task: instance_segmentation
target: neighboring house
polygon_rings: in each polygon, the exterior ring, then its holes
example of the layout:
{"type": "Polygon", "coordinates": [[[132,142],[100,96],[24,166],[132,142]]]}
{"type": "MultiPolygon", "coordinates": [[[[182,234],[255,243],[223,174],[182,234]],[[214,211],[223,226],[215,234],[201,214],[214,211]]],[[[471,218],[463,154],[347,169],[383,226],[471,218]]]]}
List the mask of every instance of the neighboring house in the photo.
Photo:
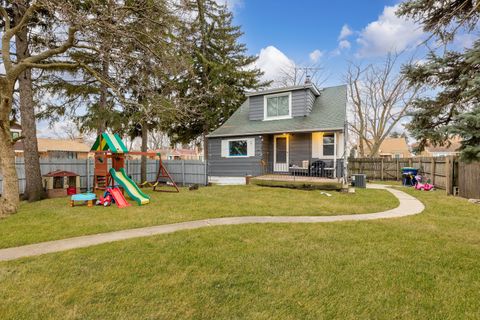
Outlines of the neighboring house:
{"type": "Polygon", "coordinates": [[[13,123],[12,125],[11,123],[10,130],[12,139],[15,139],[21,136],[22,130],[21,125],[17,124],[18,123],[13,123]]]}
{"type": "Polygon", "coordinates": [[[288,174],[298,169],[307,170],[315,161],[324,160],[325,168],[330,170],[330,176],[342,177],[343,173],[346,114],[346,103],[347,89],[346,85],[326,88],[319,90],[312,83],[304,85],[272,89],[247,94],[247,99],[231,117],[220,127],[208,135],[208,173],[214,182],[226,177],[243,177],[248,175],[257,176],[266,173],[279,173],[288,174]]]}
{"type": "Polygon", "coordinates": [[[183,148],[179,149],[175,148],[175,149],[171,148],[167,149],[166,148],[162,149],[150,150],[148,151],[151,152],[160,153],[161,155],[162,160],[203,160],[203,156],[202,152],[200,152],[198,148],[183,148]]]}
{"type": "MultiPolygon", "coordinates": [[[[410,150],[405,138],[401,137],[399,138],[385,138],[381,144],[379,149],[378,156],[382,158],[391,159],[408,158],[412,157],[410,150]]],[[[365,156],[370,156],[370,149],[368,145],[365,146],[365,156]]]]}
{"type": "MultiPolygon", "coordinates": [[[[77,139],[73,140],[63,139],[37,138],[38,150],[40,158],[57,158],[80,159],[85,159],[89,157],[90,146],[84,143],[82,139],[77,139]]],[[[14,145],[15,157],[24,157],[24,148],[22,140],[18,140],[14,145]]],[[[22,129],[20,125],[15,123],[11,127],[12,138],[20,137],[22,133],[22,129]]]]}
{"type": "Polygon", "coordinates": [[[459,155],[460,153],[459,149],[461,145],[461,141],[459,137],[453,137],[455,138],[451,138],[448,142],[446,142],[444,146],[434,146],[431,144],[427,144],[427,145],[423,151],[418,154],[418,156],[425,157],[438,157],[455,155],[459,155]]]}

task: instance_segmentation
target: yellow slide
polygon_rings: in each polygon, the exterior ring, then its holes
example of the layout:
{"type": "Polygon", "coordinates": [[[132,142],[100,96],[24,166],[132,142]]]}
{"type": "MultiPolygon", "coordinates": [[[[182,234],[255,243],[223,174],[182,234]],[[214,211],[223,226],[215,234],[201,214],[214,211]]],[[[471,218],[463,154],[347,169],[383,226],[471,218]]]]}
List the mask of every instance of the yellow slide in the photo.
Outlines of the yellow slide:
{"type": "Polygon", "coordinates": [[[113,167],[109,171],[113,179],[125,190],[132,200],[136,201],[140,205],[148,204],[150,201],[150,197],[140,190],[136,184],[126,174],[122,167],[118,172],[113,167]]]}

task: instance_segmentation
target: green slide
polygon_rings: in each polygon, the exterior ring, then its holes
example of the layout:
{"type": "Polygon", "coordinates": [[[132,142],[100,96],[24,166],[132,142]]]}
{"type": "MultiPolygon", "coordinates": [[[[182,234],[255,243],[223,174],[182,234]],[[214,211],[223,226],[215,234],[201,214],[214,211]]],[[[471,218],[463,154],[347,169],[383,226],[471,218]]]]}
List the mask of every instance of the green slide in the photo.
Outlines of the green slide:
{"type": "Polygon", "coordinates": [[[141,191],[135,183],[135,182],[130,179],[125,172],[123,168],[116,172],[114,168],[110,168],[109,172],[114,180],[125,190],[132,200],[136,201],[140,205],[148,204],[150,201],[150,197],[141,191]]]}

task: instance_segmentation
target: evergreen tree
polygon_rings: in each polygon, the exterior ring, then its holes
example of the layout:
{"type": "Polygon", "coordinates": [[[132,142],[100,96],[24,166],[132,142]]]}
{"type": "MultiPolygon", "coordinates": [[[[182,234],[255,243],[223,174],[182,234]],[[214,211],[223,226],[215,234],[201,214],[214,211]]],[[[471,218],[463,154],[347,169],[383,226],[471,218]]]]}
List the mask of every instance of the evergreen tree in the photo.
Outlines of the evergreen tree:
{"type": "Polygon", "coordinates": [[[239,26],[234,26],[232,22],[233,17],[226,7],[218,5],[215,0],[197,0],[187,1],[183,10],[192,13],[187,15],[190,20],[193,15],[193,21],[186,21],[184,30],[180,36],[189,40],[190,45],[184,49],[191,57],[192,69],[183,76],[179,78],[180,90],[177,97],[182,105],[178,106],[171,115],[162,121],[163,127],[171,139],[172,143],[187,143],[203,135],[204,136],[226,121],[245,99],[244,91],[250,89],[255,89],[267,84],[258,82],[262,72],[252,67],[257,57],[247,55],[245,45],[238,41],[242,33],[239,26]]]}
{"type": "Polygon", "coordinates": [[[470,0],[451,0],[447,1],[429,0],[411,0],[401,4],[398,14],[411,17],[422,24],[425,31],[431,32],[434,39],[442,41],[447,48],[459,32],[469,33],[477,37],[472,47],[460,52],[446,49],[441,55],[432,51],[429,55],[427,61],[421,64],[410,64],[403,70],[413,84],[420,84],[431,88],[438,93],[434,97],[418,99],[408,128],[412,134],[419,142],[417,150],[422,150],[428,143],[444,145],[453,134],[461,137],[461,157],[466,160],[480,160],[480,42],[478,38],[478,22],[480,17],[480,2],[470,0]]]}

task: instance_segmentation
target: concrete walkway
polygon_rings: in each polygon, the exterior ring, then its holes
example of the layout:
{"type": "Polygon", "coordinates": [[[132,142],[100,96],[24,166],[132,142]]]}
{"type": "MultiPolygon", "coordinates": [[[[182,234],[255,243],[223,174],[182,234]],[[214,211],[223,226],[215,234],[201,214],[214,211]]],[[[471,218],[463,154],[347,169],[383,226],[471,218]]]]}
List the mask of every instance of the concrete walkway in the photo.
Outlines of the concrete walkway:
{"type": "Polygon", "coordinates": [[[170,233],[182,230],[187,230],[213,226],[246,224],[259,223],[314,223],[344,221],[355,221],[402,217],[417,214],[424,210],[424,205],[417,199],[401,191],[389,188],[388,186],[371,184],[366,187],[374,189],[384,189],[390,192],[399,199],[400,205],[393,209],[381,212],[365,214],[326,216],[252,216],[217,218],[207,219],[140,228],[124,230],[57,240],[22,246],[3,249],[0,249],[0,261],[7,261],[25,257],[35,256],[49,253],[65,251],[71,249],[82,248],[110,242],[118,241],[135,238],[170,233]]]}

